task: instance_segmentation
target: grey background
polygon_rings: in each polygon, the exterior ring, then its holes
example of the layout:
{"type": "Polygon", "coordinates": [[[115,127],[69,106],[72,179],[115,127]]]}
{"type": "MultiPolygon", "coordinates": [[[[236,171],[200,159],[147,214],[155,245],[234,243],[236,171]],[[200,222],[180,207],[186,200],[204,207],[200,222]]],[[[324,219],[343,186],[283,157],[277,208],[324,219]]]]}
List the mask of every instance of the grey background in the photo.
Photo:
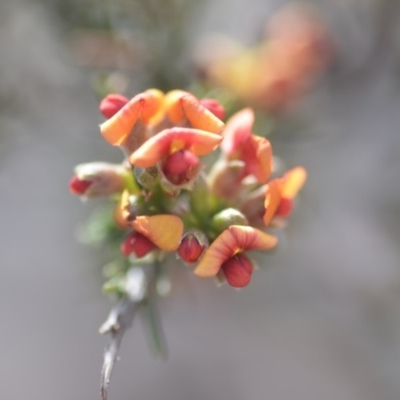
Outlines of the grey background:
{"type": "MultiPolygon", "coordinates": [[[[218,290],[211,281],[196,280],[189,271],[177,266],[172,296],[162,304],[162,316],[171,355],[166,363],[154,361],[139,319],[125,337],[111,388],[110,399],[212,400],[312,399],[337,400],[396,400],[400,398],[400,306],[399,241],[400,105],[398,73],[399,36],[397,0],[385,2],[317,1],[330,26],[339,51],[337,65],[306,99],[282,123],[280,136],[275,139],[275,150],[293,165],[304,164],[309,171],[309,180],[277,254],[259,259],[266,267],[255,273],[253,282],[246,290],[236,291],[224,286],[218,290]]],[[[83,205],[68,193],[67,183],[75,164],[92,160],[119,160],[119,152],[108,147],[98,134],[97,124],[101,121],[86,70],[76,66],[69,53],[62,27],[62,18],[49,2],[2,0],[0,4],[0,253],[1,261],[0,300],[1,329],[0,386],[2,399],[97,399],[99,395],[99,372],[106,339],[96,334],[112,303],[101,293],[100,260],[95,251],[76,242],[74,229],[89,214],[92,204],[83,205]]],[[[279,1],[208,1],[206,13],[193,24],[191,42],[202,33],[216,30],[250,43],[279,1]]]]}

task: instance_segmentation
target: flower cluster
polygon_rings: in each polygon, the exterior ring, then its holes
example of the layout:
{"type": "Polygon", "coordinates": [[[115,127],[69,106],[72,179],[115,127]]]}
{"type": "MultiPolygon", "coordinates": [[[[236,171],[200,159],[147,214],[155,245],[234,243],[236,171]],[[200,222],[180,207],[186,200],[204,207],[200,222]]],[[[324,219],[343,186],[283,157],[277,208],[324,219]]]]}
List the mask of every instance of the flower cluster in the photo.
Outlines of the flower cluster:
{"type": "Polygon", "coordinates": [[[103,99],[99,110],[107,119],[100,127],[101,134],[109,144],[122,148],[125,160],[119,165],[100,162],[78,165],[70,182],[71,192],[84,198],[106,196],[115,201],[114,222],[127,233],[120,246],[123,254],[134,261],[155,253],[158,261],[173,251],[187,264],[194,266],[194,275],[206,278],[213,277],[234,287],[244,287],[250,282],[255,262],[247,255],[250,250],[269,250],[277,246],[277,238],[267,231],[274,226],[282,226],[281,221],[289,216],[293,207],[293,200],[307,178],[303,167],[296,167],[281,177],[274,177],[272,149],[269,140],[251,133],[255,115],[249,107],[238,112],[223,124],[225,110],[217,101],[209,99],[200,100],[188,92],[177,90],[166,93],[151,88],[130,100],[118,94],[110,94],[103,99]],[[215,162],[208,170],[200,159],[220,148],[220,157],[209,157],[215,162]]]}

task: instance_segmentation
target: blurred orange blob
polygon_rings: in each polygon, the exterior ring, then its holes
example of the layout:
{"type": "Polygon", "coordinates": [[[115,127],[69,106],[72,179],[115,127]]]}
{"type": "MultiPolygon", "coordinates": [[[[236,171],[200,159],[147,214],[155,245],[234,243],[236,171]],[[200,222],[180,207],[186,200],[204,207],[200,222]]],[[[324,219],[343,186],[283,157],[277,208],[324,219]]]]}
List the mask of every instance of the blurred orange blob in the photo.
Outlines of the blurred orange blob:
{"type": "Polygon", "coordinates": [[[207,80],[214,84],[224,88],[231,92],[243,102],[273,112],[280,112],[293,102],[329,65],[333,57],[334,52],[331,38],[316,12],[310,7],[299,4],[292,4],[283,8],[274,15],[267,24],[264,41],[252,48],[245,48],[238,46],[225,46],[217,49],[212,41],[203,47],[202,54],[197,55],[200,60],[202,56],[209,61],[201,66],[203,74],[207,80]],[[206,55],[206,50],[215,56],[206,55]]]}

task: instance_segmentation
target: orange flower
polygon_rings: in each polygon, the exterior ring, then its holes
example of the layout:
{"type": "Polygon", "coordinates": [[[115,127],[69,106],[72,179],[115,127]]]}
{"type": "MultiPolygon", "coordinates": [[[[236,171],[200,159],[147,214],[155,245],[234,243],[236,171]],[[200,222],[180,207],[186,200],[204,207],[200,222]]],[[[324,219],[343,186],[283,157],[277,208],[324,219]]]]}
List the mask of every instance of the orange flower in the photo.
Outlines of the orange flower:
{"type": "Polygon", "coordinates": [[[229,120],[224,131],[224,140],[221,146],[222,149],[227,156],[229,160],[240,160],[244,162],[245,166],[242,174],[242,178],[253,174],[260,183],[265,183],[268,179],[272,170],[272,149],[269,141],[265,138],[252,134],[251,131],[254,121],[254,113],[250,108],[246,108],[233,115],[229,120]]]}
{"type": "MultiPolygon", "coordinates": [[[[277,242],[277,238],[252,227],[248,226],[232,225],[220,234],[206,251],[194,272],[197,276],[204,277],[212,277],[217,275],[222,268],[223,272],[225,267],[232,270],[232,262],[235,264],[245,262],[243,258],[236,259],[245,252],[254,249],[262,249],[267,250],[276,246],[277,242]]],[[[248,271],[247,265],[244,269],[248,271]]]]}
{"type": "Polygon", "coordinates": [[[292,202],[306,181],[307,173],[303,167],[295,167],[287,172],[281,179],[274,179],[268,183],[266,191],[266,196],[264,204],[266,210],[263,218],[266,226],[270,224],[271,220],[276,216],[287,217],[290,213],[292,209],[292,202]]]}

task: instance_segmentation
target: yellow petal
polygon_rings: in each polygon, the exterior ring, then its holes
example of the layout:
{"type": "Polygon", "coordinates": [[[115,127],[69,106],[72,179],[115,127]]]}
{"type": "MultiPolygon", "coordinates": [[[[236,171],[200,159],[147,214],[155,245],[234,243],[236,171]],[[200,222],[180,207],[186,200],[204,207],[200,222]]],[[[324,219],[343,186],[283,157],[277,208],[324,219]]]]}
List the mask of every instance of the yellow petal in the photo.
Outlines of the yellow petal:
{"type": "Polygon", "coordinates": [[[282,194],[281,192],[283,198],[292,199],[294,198],[303,186],[307,178],[307,174],[306,170],[302,167],[295,167],[287,172],[284,176],[282,180],[283,181],[282,194]]]}
{"type": "Polygon", "coordinates": [[[254,228],[249,226],[232,225],[220,234],[206,251],[199,263],[194,272],[197,276],[204,277],[211,277],[217,275],[223,263],[236,254],[244,251],[255,249],[270,249],[276,246],[277,242],[277,238],[254,228]]]}
{"type": "Polygon", "coordinates": [[[100,125],[101,132],[106,141],[115,146],[119,146],[123,144],[131,132],[134,126],[139,120],[145,124],[149,124],[151,120],[157,116],[162,107],[163,93],[155,89],[150,89],[143,93],[139,94],[133,98],[120,110],[112,117],[100,125]]]}
{"type": "Polygon", "coordinates": [[[179,217],[172,215],[161,215],[147,216],[138,216],[132,223],[132,227],[138,232],[145,236],[161,249],[165,251],[175,251],[179,246],[184,227],[183,223],[179,217]]]}
{"type": "Polygon", "coordinates": [[[266,196],[264,204],[266,209],[263,219],[266,226],[268,226],[271,220],[274,216],[279,205],[281,200],[282,180],[280,179],[274,179],[268,183],[266,191],[266,196]]]}
{"type": "Polygon", "coordinates": [[[177,151],[185,149],[192,151],[195,155],[200,156],[206,155],[216,149],[216,148],[222,140],[221,136],[216,134],[200,130],[185,128],[171,128],[163,131],[149,139],[130,156],[130,163],[141,168],[145,168],[153,166],[165,156],[167,156],[177,151]]]}

